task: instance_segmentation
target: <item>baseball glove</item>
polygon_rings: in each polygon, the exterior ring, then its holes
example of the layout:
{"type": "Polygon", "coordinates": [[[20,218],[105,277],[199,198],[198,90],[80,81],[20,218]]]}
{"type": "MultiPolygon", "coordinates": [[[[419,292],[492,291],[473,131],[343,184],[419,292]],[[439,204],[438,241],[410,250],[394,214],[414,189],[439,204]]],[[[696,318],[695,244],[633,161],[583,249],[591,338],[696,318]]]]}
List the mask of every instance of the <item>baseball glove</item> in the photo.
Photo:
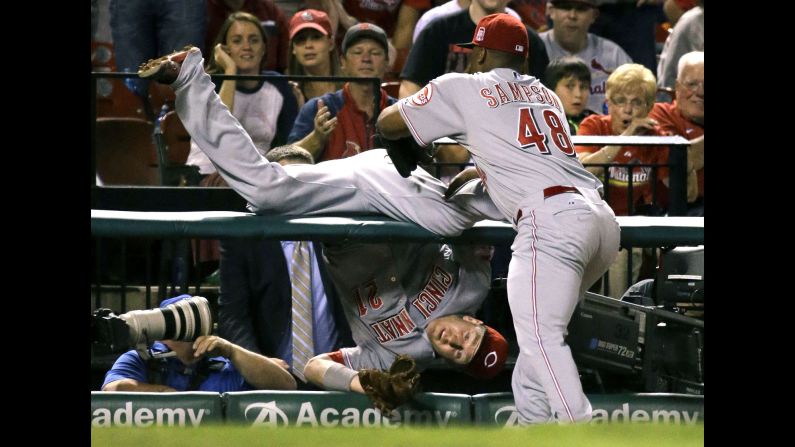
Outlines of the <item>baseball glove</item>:
{"type": "Polygon", "coordinates": [[[420,375],[417,371],[415,362],[410,356],[400,355],[395,359],[388,372],[376,369],[359,369],[359,378],[364,391],[376,407],[383,413],[387,413],[410,400],[419,390],[419,383],[420,375]]]}
{"type": "Polygon", "coordinates": [[[414,139],[410,136],[394,140],[387,139],[377,132],[374,140],[375,147],[384,147],[398,172],[403,178],[408,178],[412,172],[416,169],[419,163],[428,163],[432,162],[433,158],[427,150],[418,145],[414,139]]]}

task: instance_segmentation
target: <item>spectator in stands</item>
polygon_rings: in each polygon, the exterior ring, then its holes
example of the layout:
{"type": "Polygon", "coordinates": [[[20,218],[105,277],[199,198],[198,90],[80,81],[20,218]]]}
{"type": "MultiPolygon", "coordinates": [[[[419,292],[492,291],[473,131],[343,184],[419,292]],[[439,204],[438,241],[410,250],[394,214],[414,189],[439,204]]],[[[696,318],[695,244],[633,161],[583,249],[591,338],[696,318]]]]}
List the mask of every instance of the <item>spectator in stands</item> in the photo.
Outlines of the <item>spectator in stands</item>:
{"type": "MultiPolygon", "coordinates": [[[[260,152],[264,155],[272,146],[285,143],[297,114],[297,101],[287,80],[246,80],[226,79],[221,82],[219,96],[249,134],[260,152]]],[[[262,64],[267,51],[267,37],[259,19],[249,13],[239,12],[230,15],[224,23],[213,45],[213,55],[206,68],[209,73],[220,73],[230,75],[278,75],[276,72],[262,70],[262,64]]],[[[213,174],[215,169],[198,146],[192,141],[191,150],[186,164],[198,166],[202,175],[213,174]]]]}
{"type": "MultiPolygon", "coordinates": [[[[341,76],[339,58],[329,20],[325,12],[312,9],[296,12],[291,19],[289,29],[290,49],[288,60],[287,74],[296,75],[325,76],[341,76]]],[[[332,93],[342,88],[342,83],[322,81],[296,83],[291,81],[294,86],[294,92],[298,100],[299,108],[303,107],[305,101],[328,93],[332,93]]]]}
{"type": "Polygon", "coordinates": [[[698,6],[686,11],[673,28],[664,45],[657,68],[658,86],[662,88],[674,88],[677,72],[677,64],[682,55],[694,51],[704,51],[704,0],[698,0],[698,6]]]}
{"type": "MultiPolygon", "coordinates": [[[[451,0],[441,5],[433,8],[432,8],[421,15],[414,28],[412,40],[415,43],[420,33],[429,23],[438,18],[448,16],[469,8],[472,0],[451,0]]],[[[521,18],[517,12],[510,7],[506,7],[505,12],[521,20],[521,18]]]]}
{"type": "Polygon", "coordinates": [[[695,200],[689,199],[687,215],[696,216],[704,216],[704,51],[695,51],[683,55],[678,62],[678,73],[676,83],[676,99],[673,104],[665,103],[656,103],[649,116],[657,121],[661,129],[673,135],[679,135],[689,140],[691,145],[688,151],[688,173],[695,171],[697,178],[698,192],[695,200]]]}
{"type": "Polygon", "coordinates": [[[287,66],[288,42],[288,23],[284,13],[273,0],[207,0],[207,29],[204,48],[211,49],[219,32],[229,15],[236,12],[247,12],[257,17],[262,24],[265,31],[267,39],[266,43],[267,49],[262,68],[279,72],[283,72],[287,66]]]}
{"type": "MultiPolygon", "coordinates": [[[[311,99],[304,105],[296,119],[288,140],[297,144],[309,151],[316,161],[322,161],[343,158],[374,148],[374,121],[381,109],[394,103],[396,99],[389,96],[384,89],[380,89],[381,101],[375,111],[375,88],[372,82],[347,82],[340,91],[311,99]]],[[[359,23],[348,29],[343,40],[342,47],[341,67],[348,76],[382,78],[387,66],[387,39],[385,31],[376,25],[365,23],[359,23]]]]}
{"type": "MultiPolygon", "coordinates": [[[[631,167],[632,179],[631,205],[628,205],[629,187],[629,167],[609,166],[609,181],[605,182],[603,167],[588,167],[587,163],[631,164],[635,163],[650,164],[668,164],[668,147],[650,147],[607,145],[601,147],[576,145],[575,149],[579,158],[589,171],[600,177],[605,184],[606,199],[617,216],[639,214],[637,208],[656,204],[665,207],[667,203],[665,189],[668,183],[668,167],[657,168],[656,179],[657,198],[652,196],[652,167],[631,167]]],[[[651,71],[639,64],[626,64],[617,68],[606,81],[607,87],[608,115],[592,115],[583,120],[578,131],[578,135],[663,135],[664,133],[648,115],[653,105],[656,92],[656,81],[651,71]]],[[[627,287],[627,250],[622,248],[617,259],[609,271],[609,290],[605,294],[619,299],[627,287]]],[[[633,248],[633,267],[631,283],[637,282],[642,260],[642,249],[633,248]]],[[[653,211],[644,211],[645,214],[661,214],[653,211]]]]}
{"type": "Polygon", "coordinates": [[[587,65],[580,59],[574,56],[566,56],[559,59],[552,60],[545,71],[545,84],[551,87],[560,98],[564,108],[572,135],[576,135],[580,124],[586,117],[596,113],[587,108],[588,99],[590,92],[591,74],[587,65]]]}
{"type": "MultiPolygon", "coordinates": [[[[194,342],[169,340],[155,341],[150,348],[151,353],[164,353],[173,352],[172,356],[151,358],[146,361],[137,351],[132,350],[120,356],[106,375],[102,387],[103,391],[163,392],[186,391],[204,391],[225,392],[258,389],[279,389],[292,390],[296,388],[296,382],[287,370],[287,365],[283,360],[266,357],[243,348],[217,336],[199,336],[194,342]]],[[[160,307],[164,308],[168,305],[191,297],[188,295],[182,295],[162,301],[160,307]]]]}
{"type": "Polygon", "coordinates": [[[591,72],[591,81],[590,96],[587,108],[599,113],[606,113],[605,104],[605,82],[608,76],[619,66],[632,61],[625,51],[615,43],[607,39],[589,33],[589,29],[596,19],[599,13],[595,0],[551,0],[547,5],[547,14],[553,23],[553,28],[540,34],[550,59],[555,59],[570,55],[577,56],[589,65],[591,72]]]}
{"type": "MultiPolygon", "coordinates": [[[[508,0],[473,0],[468,9],[438,19],[429,24],[420,34],[410,52],[401,75],[400,98],[410,96],[418,91],[431,80],[446,73],[455,72],[464,72],[468,62],[469,49],[459,47],[455,44],[471,41],[477,22],[483,17],[490,14],[504,12],[508,0]]],[[[527,73],[540,79],[549,61],[543,43],[533,29],[528,28],[530,47],[527,73]]]]}
{"type": "MultiPolygon", "coordinates": [[[[135,73],[141,64],[160,55],[191,45],[202,48],[204,42],[206,25],[206,10],[204,0],[176,0],[167,2],[144,0],[111,0],[109,9],[115,59],[117,71],[135,73]]],[[[126,86],[143,101],[147,116],[154,120],[155,114],[148,100],[149,83],[143,79],[132,77],[124,80],[126,86]]]]}
{"type": "MultiPolygon", "coordinates": [[[[292,310],[293,304],[291,283],[296,268],[291,261],[298,246],[297,241],[279,241],[256,239],[229,238],[221,241],[221,291],[219,299],[219,335],[253,352],[284,359],[299,378],[303,371],[294,371],[292,310]]],[[[312,321],[306,322],[312,326],[313,350],[306,359],[318,354],[336,350],[346,346],[353,346],[350,330],[336,290],[329,279],[320,244],[309,242],[310,268],[309,274],[311,285],[312,321]]],[[[312,157],[307,151],[287,146],[274,149],[265,156],[269,161],[283,165],[302,163],[313,164],[312,157]]]]}

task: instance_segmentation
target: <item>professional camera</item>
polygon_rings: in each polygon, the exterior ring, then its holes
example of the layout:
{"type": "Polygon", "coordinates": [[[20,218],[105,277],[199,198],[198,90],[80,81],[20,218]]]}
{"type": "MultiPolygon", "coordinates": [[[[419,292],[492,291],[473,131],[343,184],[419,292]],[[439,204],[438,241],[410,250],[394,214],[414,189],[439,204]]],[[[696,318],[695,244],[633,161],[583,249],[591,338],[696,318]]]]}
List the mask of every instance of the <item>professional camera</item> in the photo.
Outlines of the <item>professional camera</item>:
{"type": "Polygon", "coordinates": [[[213,322],[208,300],[198,295],[169,304],[163,308],[131,311],[117,316],[110,309],[102,308],[95,310],[92,314],[92,345],[96,354],[118,353],[134,348],[140,352],[145,352],[150,344],[156,340],[169,340],[192,341],[202,335],[211,335],[213,322]]]}

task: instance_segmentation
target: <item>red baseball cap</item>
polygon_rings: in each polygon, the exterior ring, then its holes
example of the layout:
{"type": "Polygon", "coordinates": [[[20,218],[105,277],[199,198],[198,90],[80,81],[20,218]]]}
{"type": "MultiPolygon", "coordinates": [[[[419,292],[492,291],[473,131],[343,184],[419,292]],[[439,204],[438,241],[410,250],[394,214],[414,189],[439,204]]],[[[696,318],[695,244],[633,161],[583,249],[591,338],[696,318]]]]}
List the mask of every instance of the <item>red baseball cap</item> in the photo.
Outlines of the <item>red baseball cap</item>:
{"type": "Polygon", "coordinates": [[[475,46],[502,51],[513,54],[517,54],[527,56],[529,51],[529,38],[524,24],[518,19],[506,13],[496,13],[484,17],[477,23],[472,42],[456,44],[465,48],[471,48],[475,46]]]}
{"type": "Polygon", "coordinates": [[[309,28],[316,29],[324,35],[328,36],[332,35],[331,25],[328,17],[325,12],[313,9],[305,9],[294,14],[289,23],[289,39],[293,39],[296,34],[301,30],[309,28]]]}
{"type": "Polygon", "coordinates": [[[508,349],[508,344],[506,340],[499,332],[484,324],[486,330],[478,350],[464,370],[468,374],[474,377],[484,379],[488,379],[492,378],[502,370],[507,359],[508,349]]]}

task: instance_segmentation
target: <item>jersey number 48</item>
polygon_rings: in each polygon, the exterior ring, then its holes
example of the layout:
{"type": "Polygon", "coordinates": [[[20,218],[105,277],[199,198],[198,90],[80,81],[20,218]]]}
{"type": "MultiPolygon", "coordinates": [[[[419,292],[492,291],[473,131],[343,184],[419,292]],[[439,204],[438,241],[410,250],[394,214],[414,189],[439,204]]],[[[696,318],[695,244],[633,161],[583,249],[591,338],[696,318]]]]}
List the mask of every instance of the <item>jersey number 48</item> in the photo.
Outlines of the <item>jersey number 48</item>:
{"type": "Polygon", "coordinates": [[[547,155],[551,153],[548,144],[550,138],[555,146],[566,155],[571,157],[575,157],[575,151],[572,143],[564,126],[554,111],[547,109],[542,111],[543,123],[546,132],[540,132],[539,127],[535,115],[535,111],[529,108],[523,108],[519,110],[519,126],[517,140],[520,146],[524,148],[535,146],[540,153],[547,155]]]}

